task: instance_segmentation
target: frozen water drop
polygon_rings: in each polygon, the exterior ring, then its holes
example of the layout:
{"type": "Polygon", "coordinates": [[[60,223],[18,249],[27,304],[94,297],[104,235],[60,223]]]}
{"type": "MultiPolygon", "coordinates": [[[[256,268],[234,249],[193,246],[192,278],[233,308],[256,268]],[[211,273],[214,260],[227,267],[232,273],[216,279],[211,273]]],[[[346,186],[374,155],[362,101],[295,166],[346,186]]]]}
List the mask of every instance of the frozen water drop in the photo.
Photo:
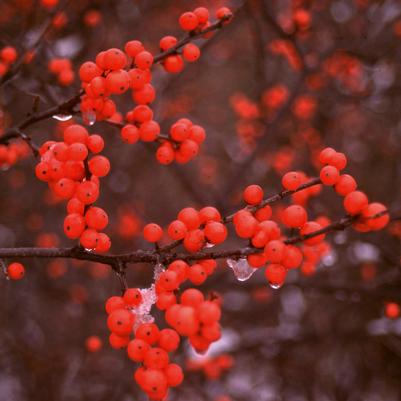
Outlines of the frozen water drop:
{"type": "Polygon", "coordinates": [[[83,122],[87,125],[91,126],[95,124],[96,120],[96,114],[94,111],[90,110],[82,113],[83,122]]]}
{"type": "Polygon", "coordinates": [[[237,280],[241,281],[245,281],[249,279],[257,269],[250,266],[247,261],[246,258],[242,258],[238,260],[231,259],[227,259],[227,265],[232,269],[237,280]]]}
{"type": "Polygon", "coordinates": [[[163,265],[160,263],[159,263],[155,265],[154,272],[154,279],[157,280],[161,273],[165,270],[163,265]]]}
{"type": "Polygon", "coordinates": [[[208,242],[206,242],[205,247],[206,248],[211,248],[215,246],[216,245],[208,242]]]}
{"type": "Polygon", "coordinates": [[[71,119],[72,117],[72,115],[68,114],[56,114],[51,117],[59,121],[67,121],[71,119]]]}
{"type": "Polygon", "coordinates": [[[282,287],[283,283],[275,283],[269,282],[270,287],[274,289],[278,289],[282,287]]]}

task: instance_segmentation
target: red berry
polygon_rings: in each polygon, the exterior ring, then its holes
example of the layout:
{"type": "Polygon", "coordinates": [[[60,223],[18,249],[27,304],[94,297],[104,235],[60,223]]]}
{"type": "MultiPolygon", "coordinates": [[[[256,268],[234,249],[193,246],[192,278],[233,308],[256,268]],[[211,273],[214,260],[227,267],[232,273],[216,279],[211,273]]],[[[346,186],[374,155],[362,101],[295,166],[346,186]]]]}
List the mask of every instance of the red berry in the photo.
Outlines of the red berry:
{"type": "Polygon", "coordinates": [[[301,236],[305,236],[312,235],[312,237],[304,240],[304,243],[308,245],[315,245],[323,241],[325,237],[325,234],[315,235],[313,234],[316,232],[322,229],[322,226],[318,223],[314,221],[309,221],[301,228],[300,232],[301,236]]]}
{"type": "Polygon", "coordinates": [[[146,354],[150,348],[149,344],[145,341],[141,339],[137,338],[128,343],[127,349],[128,357],[132,360],[136,362],[141,362],[143,361],[146,354]]]}
{"type": "Polygon", "coordinates": [[[100,155],[97,155],[92,158],[89,162],[89,169],[91,173],[97,177],[103,177],[107,175],[109,175],[108,174],[110,170],[110,164],[109,159],[105,157],[100,155]]]}
{"type": "Polygon", "coordinates": [[[73,214],[68,214],[64,220],[64,231],[67,237],[71,239],[76,239],[80,237],[83,232],[85,228],[85,220],[83,216],[77,213],[71,213],[73,214]]]}
{"type": "Polygon", "coordinates": [[[16,262],[9,264],[7,267],[7,276],[12,280],[19,280],[23,278],[25,274],[25,270],[24,266],[21,263],[16,262]]]}
{"type": "Polygon", "coordinates": [[[107,320],[107,325],[110,331],[120,336],[127,336],[131,334],[133,326],[135,319],[135,317],[130,311],[122,309],[118,309],[110,313],[107,320]]]}
{"type": "Polygon", "coordinates": [[[158,225],[154,223],[149,223],[144,227],[143,232],[144,237],[148,242],[152,242],[152,243],[160,241],[163,235],[163,231],[162,228],[158,225]]]}
{"type": "Polygon", "coordinates": [[[168,234],[171,239],[176,240],[180,240],[184,238],[187,232],[187,228],[185,224],[181,221],[180,220],[176,220],[171,223],[170,224],[168,228],[168,234]]]}
{"type": "Polygon", "coordinates": [[[285,280],[286,276],[287,273],[285,267],[280,264],[271,264],[266,268],[265,273],[266,279],[267,279],[269,283],[273,288],[277,288],[282,286],[285,280]]]}
{"type": "Polygon", "coordinates": [[[375,231],[383,229],[388,223],[390,218],[386,207],[380,203],[375,202],[367,205],[362,211],[362,215],[364,219],[364,223],[370,228],[375,231]]]}
{"type": "Polygon", "coordinates": [[[282,218],[283,223],[289,227],[294,228],[298,228],[302,226],[306,223],[307,219],[307,214],[305,210],[302,206],[297,205],[293,205],[288,207],[283,211],[282,218]]]}
{"type": "Polygon", "coordinates": [[[297,172],[293,171],[292,171],[285,174],[282,179],[282,183],[283,187],[287,190],[293,191],[297,189],[302,183],[302,175],[297,172]]]}
{"type": "Polygon", "coordinates": [[[353,177],[347,174],[344,174],[339,177],[334,187],[335,190],[339,195],[344,196],[348,195],[351,192],[355,191],[357,187],[357,183],[353,177]]]}
{"type": "Polygon", "coordinates": [[[286,246],[282,241],[278,240],[273,240],[269,242],[268,242],[264,248],[264,252],[267,258],[267,260],[273,263],[280,263],[282,260],[285,254],[285,250],[286,246]]]}
{"type": "Polygon", "coordinates": [[[181,28],[186,31],[191,31],[197,28],[197,27],[199,23],[198,19],[195,13],[191,12],[187,12],[182,14],[179,18],[179,23],[181,28]]]}
{"type": "Polygon", "coordinates": [[[173,387],[177,386],[181,384],[184,378],[183,372],[180,366],[172,363],[167,366],[164,371],[166,376],[167,384],[172,387],[173,387]]]}
{"type": "Polygon", "coordinates": [[[337,168],[330,165],[323,167],[320,172],[320,178],[323,184],[326,185],[331,186],[336,184],[339,178],[339,172],[337,168]]]}
{"type": "Polygon", "coordinates": [[[263,199],[264,194],[263,190],[260,186],[256,185],[250,185],[244,190],[243,197],[246,203],[247,203],[251,205],[256,205],[260,203],[263,199]]]}
{"type": "Polygon", "coordinates": [[[188,43],[188,44],[184,46],[183,51],[183,56],[185,60],[189,62],[193,62],[199,59],[200,55],[200,51],[199,47],[192,43],[188,43]]]}
{"type": "Polygon", "coordinates": [[[160,331],[160,334],[158,343],[161,348],[168,352],[172,352],[176,350],[178,347],[180,342],[180,338],[176,331],[172,329],[167,328],[160,331]]]}
{"type": "Polygon", "coordinates": [[[139,139],[139,131],[137,127],[133,125],[130,124],[126,124],[121,130],[121,136],[123,140],[131,144],[136,143],[139,139]]]}
{"type": "Polygon", "coordinates": [[[227,229],[223,224],[219,222],[211,221],[206,224],[204,231],[207,240],[213,244],[219,244],[223,242],[224,242],[227,237],[227,229]]]}
{"type": "Polygon", "coordinates": [[[137,329],[135,333],[136,338],[141,339],[148,343],[149,345],[153,345],[154,344],[159,340],[160,332],[156,324],[152,323],[142,323],[137,329]]]}
{"type": "Polygon", "coordinates": [[[130,306],[135,307],[140,305],[142,301],[142,296],[141,291],[137,288],[128,288],[124,293],[123,300],[125,304],[130,306]]]}
{"type": "Polygon", "coordinates": [[[105,306],[106,312],[109,314],[115,310],[122,309],[126,308],[125,307],[125,304],[123,298],[119,296],[113,296],[107,299],[105,306]]]}
{"type": "Polygon", "coordinates": [[[351,192],[345,196],[343,204],[345,209],[349,214],[354,215],[361,213],[364,208],[368,205],[368,199],[366,195],[362,192],[360,191],[355,191],[351,192]]]}

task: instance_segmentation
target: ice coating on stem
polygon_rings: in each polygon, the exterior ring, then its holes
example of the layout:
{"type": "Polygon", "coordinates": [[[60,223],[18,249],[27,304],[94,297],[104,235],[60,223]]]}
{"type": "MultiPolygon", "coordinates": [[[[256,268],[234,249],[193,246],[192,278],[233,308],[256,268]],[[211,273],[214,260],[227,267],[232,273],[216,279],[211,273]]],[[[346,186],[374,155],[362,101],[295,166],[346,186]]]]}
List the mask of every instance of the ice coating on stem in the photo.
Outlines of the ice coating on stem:
{"type": "Polygon", "coordinates": [[[237,280],[241,281],[245,281],[249,279],[257,269],[256,268],[252,268],[248,263],[246,258],[241,258],[237,260],[231,259],[227,259],[227,265],[232,269],[237,280]]]}

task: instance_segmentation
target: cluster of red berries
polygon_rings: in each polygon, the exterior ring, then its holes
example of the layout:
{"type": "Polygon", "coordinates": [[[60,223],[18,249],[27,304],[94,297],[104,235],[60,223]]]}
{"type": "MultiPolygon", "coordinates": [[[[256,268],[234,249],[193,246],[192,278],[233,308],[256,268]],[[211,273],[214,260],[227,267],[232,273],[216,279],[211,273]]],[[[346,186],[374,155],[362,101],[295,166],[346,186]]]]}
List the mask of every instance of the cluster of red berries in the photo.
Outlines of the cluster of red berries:
{"type": "Polygon", "coordinates": [[[108,314],[108,318],[107,323],[108,327],[111,332],[109,339],[109,343],[113,348],[118,349],[125,348],[128,344],[130,340],[130,335],[132,334],[136,317],[133,309],[141,304],[142,300],[142,295],[139,289],[135,288],[128,288],[125,292],[123,297],[117,296],[113,296],[108,299],[105,306],[106,311],[108,314]]]}
{"type": "Polygon", "coordinates": [[[129,124],[124,125],[121,131],[121,136],[123,140],[131,144],[135,143],[139,140],[146,142],[160,141],[160,145],[156,152],[156,158],[160,164],[166,165],[171,164],[174,160],[178,163],[183,164],[188,162],[197,156],[200,146],[206,138],[205,130],[201,126],[193,124],[188,118],[181,118],[171,126],[169,137],[162,137],[160,134],[160,126],[156,121],[152,120],[153,112],[147,105],[138,105],[132,110],[128,112],[126,118],[129,124]]]}
{"type": "Polygon", "coordinates": [[[0,51],[0,78],[4,75],[9,71],[10,67],[17,59],[18,54],[15,48],[11,46],[4,46],[0,51]]]}
{"type": "Polygon", "coordinates": [[[356,180],[350,175],[346,174],[340,174],[340,171],[344,169],[347,163],[346,156],[342,153],[337,152],[331,148],[325,148],[320,154],[319,160],[324,166],[320,172],[320,178],[323,184],[329,186],[333,186],[337,194],[344,197],[343,205],[346,212],[352,216],[359,216],[353,225],[356,230],[361,232],[376,231],[383,229],[389,223],[389,216],[386,208],[383,204],[376,202],[369,203],[368,198],[364,192],[356,190],[357,186],[356,180]]]}
{"type": "Polygon", "coordinates": [[[299,205],[304,206],[306,205],[310,198],[315,197],[319,195],[322,189],[322,185],[316,185],[310,186],[300,191],[296,190],[303,184],[307,183],[311,179],[304,172],[300,171],[291,171],[283,175],[282,180],[282,185],[284,189],[291,191],[298,191],[291,194],[291,198],[292,202],[299,205]]]}
{"type": "MultiPolygon", "coordinates": [[[[192,34],[200,33],[210,27],[211,23],[209,20],[209,10],[204,7],[199,7],[190,12],[184,12],[179,18],[179,25],[183,30],[192,34]]],[[[182,71],[184,67],[184,60],[191,63],[199,59],[201,53],[199,47],[192,43],[188,43],[183,46],[182,53],[176,52],[166,57],[162,64],[165,70],[170,73],[178,73],[182,71]]],[[[176,46],[178,42],[177,38],[173,36],[165,36],[160,41],[159,46],[162,52],[167,51],[176,46]]],[[[232,18],[233,14],[228,8],[222,7],[217,10],[216,15],[217,19],[227,22],[232,18]]],[[[214,32],[207,32],[202,36],[205,38],[209,38],[214,32]]]]}
{"type": "Polygon", "coordinates": [[[17,161],[26,157],[30,154],[30,150],[28,145],[23,141],[18,142],[14,142],[8,145],[0,145],[0,168],[6,169],[11,166],[15,164],[17,161]]]}
{"type": "Polygon", "coordinates": [[[167,269],[162,273],[161,273],[156,282],[156,289],[157,299],[156,306],[161,310],[166,310],[171,306],[177,303],[175,292],[187,279],[194,285],[200,285],[204,283],[208,276],[210,276],[214,271],[217,265],[216,261],[212,259],[208,259],[202,260],[195,264],[191,265],[182,260],[177,259],[168,265],[167,269]]]}
{"type": "Polygon", "coordinates": [[[70,60],[66,58],[54,58],[49,61],[48,66],[49,71],[56,76],[59,83],[64,86],[67,86],[72,84],[75,76],[74,72],[72,68],[72,64],[70,60]]]}
{"type": "Polygon", "coordinates": [[[178,348],[180,341],[179,335],[174,330],[167,328],[160,330],[155,323],[144,323],[136,330],[135,337],[127,346],[127,352],[130,359],[143,365],[135,370],[134,379],[142,390],[146,393],[151,400],[164,400],[167,396],[169,387],[176,387],[182,383],[184,376],[182,369],[178,364],[170,363],[169,357],[168,353],[174,351],[178,348]]]}
{"type": "Polygon", "coordinates": [[[183,379],[183,373],[181,367],[169,361],[168,353],[173,352],[177,349],[180,343],[180,338],[175,330],[167,328],[160,330],[155,323],[140,323],[134,327],[137,319],[136,311],[143,301],[141,291],[136,288],[129,288],[125,292],[123,297],[115,296],[108,299],[106,303],[106,310],[108,314],[107,325],[111,332],[109,339],[111,346],[116,349],[126,348],[129,359],[142,364],[134,373],[134,379],[152,400],[160,400],[165,398],[168,388],[179,385],[183,379]],[[129,338],[134,333],[134,339],[129,338]]]}
{"type": "MultiPolygon", "coordinates": [[[[327,253],[329,249],[328,244],[324,242],[325,234],[307,236],[321,230],[330,223],[327,218],[319,218],[312,221],[308,219],[308,214],[304,207],[299,204],[294,204],[287,207],[281,212],[281,221],[286,228],[299,230],[300,237],[304,237],[302,247],[286,244],[280,228],[276,222],[270,219],[272,212],[271,207],[262,203],[264,195],[262,188],[257,185],[250,185],[244,190],[243,197],[247,204],[257,208],[253,213],[249,207],[239,211],[234,215],[233,222],[237,235],[241,238],[249,239],[255,248],[263,249],[263,252],[253,254],[248,256],[248,261],[251,266],[258,268],[268,263],[265,273],[267,279],[273,287],[280,287],[284,282],[288,269],[298,268],[302,264],[302,269],[306,274],[310,274],[323,255],[327,253]]],[[[340,175],[339,171],[345,168],[347,161],[345,155],[330,148],[324,148],[320,154],[320,162],[325,165],[320,172],[320,180],[323,185],[333,186],[336,192],[344,197],[344,208],[349,215],[357,217],[353,225],[358,231],[381,230],[390,220],[385,206],[379,203],[369,203],[365,193],[356,190],[356,182],[352,176],[345,174],[340,175]]],[[[304,173],[294,171],[284,175],[282,181],[283,186],[286,190],[296,191],[306,180],[304,173]]],[[[300,193],[310,190],[312,187],[296,192],[300,193]]],[[[296,203],[295,193],[293,199],[296,203]]]]}
{"type": "MultiPolygon", "coordinates": [[[[113,119],[120,120],[115,102],[109,97],[113,95],[122,95],[131,89],[132,100],[138,105],[126,114],[126,121],[121,130],[121,138],[128,143],[135,143],[139,140],[146,142],[161,142],[156,154],[157,160],[162,164],[171,164],[174,160],[180,163],[186,163],[197,155],[200,144],[205,140],[205,132],[203,128],[193,124],[189,119],[182,119],[176,122],[171,128],[169,136],[160,136],[160,126],[153,118],[153,112],[149,106],[156,98],[156,93],[152,83],[152,75],[151,71],[154,61],[154,57],[139,40],[131,40],[125,44],[124,51],[117,48],[112,48],[97,54],[95,62],[89,61],[82,64],[79,71],[79,75],[85,92],[81,99],[81,111],[86,120],[90,122],[96,120],[113,119]]],[[[164,36],[160,42],[160,50],[167,53],[161,60],[164,68],[168,73],[179,73],[184,67],[184,59],[189,62],[195,62],[200,56],[200,50],[194,43],[188,43],[181,45],[177,38],[170,36],[164,36]],[[182,46],[182,55],[178,53],[182,46]]],[[[179,20],[181,27],[186,31],[197,33],[210,26],[208,9],[200,7],[191,12],[182,14],[179,20]]],[[[218,19],[226,22],[233,16],[228,8],[220,8],[216,14],[218,19]]]]}
{"type": "Polygon", "coordinates": [[[190,343],[197,352],[202,353],[207,351],[211,343],[220,339],[221,335],[221,328],[219,322],[221,316],[220,299],[205,300],[203,294],[197,289],[190,288],[181,293],[180,302],[173,305],[166,309],[165,318],[168,324],[172,327],[182,336],[188,337],[190,343]]]}
{"type": "MultiPolygon", "coordinates": [[[[184,208],[178,213],[177,218],[168,227],[167,234],[173,240],[182,240],[185,248],[190,252],[196,252],[202,249],[207,243],[215,245],[223,243],[227,237],[227,229],[222,222],[222,218],[220,213],[216,208],[208,206],[201,209],[199,211],[191,207],[184,208]]],[[[144,238],[150,242],[157,242],[162,238],[163,232],[162,228],[156,224],[150,223],[144,227],[144,238]]]]}
{"type": "MultiPolygon", "coordinates": [[[[390,221],[385,206],[379,203],[369,203],[365,194],[356,190],[356,181],[349,175],[338,172],[345,168],[347,161],[345,155],[330,148],[324,148],[320,154],[320,161],[324,165],[320,172],[320,180],[311,181],[309,185],[301,186],[308,182],[308,177],[302,172],[294,171],[286,173],[282,179],[283,189],[291,193],[293,203],[280,212],[281,223],[292,232],[296,229],[303,240],[300,246],[286,243],[286,238],[277,222],[272,219],[272,209],[269,204],[263,202],[264,192],[259,185],[250,185],[244,190],[243,197],[248,206],[234,214],[232,220],[236,233],[240,238],[248,239],[253,247],[261,251],[247,256],[248,264],[254,268],[260,268],[267,265],[265,272],[266,277],[271,286],[278,288],[283,284],[288,270],[300,267],[302,272],[307,275],[314,273],[316,265],[320,262],[321,258],[329,252],[330,246],[325,240],[325,233],[320,231],[330,224],[329,220],[322,216],[310,221],[304,206],[308,198],[319,193],[322,185],[333,186],[336,192],[344,197],[344,208],[348,214],[355,217],[353,225],[358,231],[380,230],[390,221]]],[[[176,219],[168,226],[167,233],[172,240],[182,242],[188,252],[198,252],[208,244],[215,245],[223,243],[227,237],[227,228],[218,210],[213,207],[206,207],[200,210],[189,207],[181,210],[176,219]]],[[[193,284],[201,284],[207,277],[207,271],[201,262],[189,267],[189,277],[193,284]]],[[[144,239],[155,244],[162,239],[163,231],[159,225],[151,223],[144,227],[144,239]]]]}
{"type": "Polygon", "coordinates": [[[64,232],[69,239],[79,239],[81,245],[86,249],[101,252],[107,252],[111,245],[110,239],[105,233],[101,232],[108,224],[108,215],[103,209],[91,205],[99,198],[99,178],[107,175],[110,170],[110,164],[107,158],[97,154],[103,150],[104,142],[100,135],[89,135],[88,131],[81,125],[74,124],[67,127],[64,132],[64,141],[57,142],[53,141],[46,141],[40,149],[41,160],[36,167],[36,175],[40,180],[47,182],[51,191],[59,197],[68,200],[67,207],[67,215],[64,221],[64,232]],[[96,155],[89,159],[90,152],[96,155]]]}
{"type": "Polygon", "coordinates": [[[182,260],[176,260],[165,269],[157,274],[154,286],[149,289],[143,290],[136,288],[130,288],[125,291],[123,296],[113,296],[108,299],[105,307],[108,314],[107,325],[111,333],[109,339],[110,345],[116,349],[127,348],[128,357],[134,361],[143,364],[137,370],[134,377],[139,386],[154,400],[160,400],[164,398],[169,387],[179,385],[183,379],[183,374],[181,369],[178,365],[169,363],[168,353],[176,350],[180,343],[180,336],[188,338],[190,343],[195,350],[202,353],[206,352],[212,342],[217,341],[221,336],[221,330],[219,322],[221,316],[220,303],[220,297],[212,296],[210,300],[206,300],[203,294],[198,289],[190,288],[183,291],[178,300],[176,295],[181,284],[188,280],[201,284],[204,280],[205,271],[211,275],[216,266],[215,260],[203,260],[197,265],[190,266],[182,260]],[[164,311],[166,323],[173,328],[159,329],[148,313],[154,303],[159,310],[164,311]],[[141,291],[155,291],[149,305],[144,305],[150,301],[141,291]],[[199,274],[195,266],[199,266],[204,274],[199,274]]]}

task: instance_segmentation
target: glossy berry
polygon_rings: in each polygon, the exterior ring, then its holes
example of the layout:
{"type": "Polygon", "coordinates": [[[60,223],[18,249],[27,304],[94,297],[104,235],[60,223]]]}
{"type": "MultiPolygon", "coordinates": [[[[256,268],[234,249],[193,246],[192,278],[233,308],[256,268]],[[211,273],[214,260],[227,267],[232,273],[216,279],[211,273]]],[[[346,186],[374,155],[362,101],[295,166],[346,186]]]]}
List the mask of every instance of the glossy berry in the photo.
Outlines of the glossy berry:
{"type": "Polygon", "coordinates": [[[144,340],[144,341],[150,345],[154,344],[159,340],[160,332],[158,328],[155,324],[151,323],[142,323],[137,329],[135,333],[136,338],[144,340]]]}
{"type": "Polygon", "coordinates": [[[140,305],[142,301],[142,296],[141,291],[137,288],[129,288],[124,292],[123,299],[124,303],[129,306],[134,307],[136,307],[140,305]]]}
{"type": "Polygon", "coordinates": [[[7,277],[12,280],[19,280],[23,278],[25,274],[25,270],[24,266],[21,263],[16,262],[9,264],[7,267],[7,277]]]}
{"type": "Polygon", "coordinates": [[[148,350],[150,349],[150,345],[145,341],[141,339],[137,338],[128,343],[127,349],[128,357],[132,360],[136,362],[141,362],[143,361],[148,350]]]}
{"type": "Polygon", "coordinates": [[[278,288],[282,286],[285,280],[286,276],[286,269],[280,264],[271,264],[266,268],[265,273],[266,278],[271,286],[274,288],[278,288]]]}
{"type": "Polygon", "coordinates": [[[187,227],[184,222],[183,222],[179,220],[175,220],[169,225],[168,229],[168,233],[169,237],[173,240],[180,240],[184,238],[187,233],[187,227]]]}
{"type": "Polygon", "coordinates": [[[296,190],[301,184],[302,182],[302,175],[297,172],[293,171],[285,174],[282,179],[282,184],[284,188],[284,189],[292,191],[296,190]]]}
{"type": "Polygon", "coordinates": [[[335,190],[339,195],[344,196],[348,195],[351,192],[355,191],[357,187],[357,183],[353,177],[347,174],[342,174],[338,179],[334,187],[335,190]]]}
{"type": "Polygon", "coordinates": [[[346,195],[343,202],[346,212],[352,215],[355,215],[361,213],[364,208],[368,205],[368,199],[366,195],[362,192],[360,191],[353,191],[346,195]]]}
{"type": "Polygon", "coordinates": [[[158,225],[154,223],[149,223],[144,227],[143,232],[144,237],[148,242],[152,242],[152,243],[160,241],[163,235],[163,231],[162,228],[158,225]]]}
{"type": "Polygon", "coordinates": [[[187,12],[182,14],[179,18],[179,23],[181,28],[186,31],[191,31],[197,28],[197,27],[199,23],[198,19],[195,13],[191,12],[187,12]]]}
{"type": "Polygon", "coordinates": [[[322,168],[320,172],[320,178],[323,184],[331,186],[336,184],[339,178],[339,172],[337,168],[333,166],[329,165],[322,168]]]}
{"type": "Polygon", "coordinates": [[[193,62],[199,59],[200,55],[200,51],[199,47],[192,43],[188,43],[188,44],[184,46],[183,51],[183,56],[185,60],[189,62],[193,62]]]}
{"type": "Polygon", "coordinates": [[[184,375],[182,369],[179,365],[172,363],[165,368],[165,373],[167,382],[169,386],[174,387],[175,387],[181,384],[184,378],[184,375]]]}
{"type": "Polygon", "coordinates": [[[85,228],[85,220],[83,216],[77,213],[71,213],[73,214],[68,214],[64,220],[64,231],[67,237],[71,239],[76,239],[80,237],[83,232],[85,228]]]}
{"type": "Polygon", "coordinates": [[[260,203],[263,199],[264,194],[263,190],[260,186],[256,185],[251,185],[246,188],[245,189],[243,193],[243,197],[246,203],[250,205],[256,205],[260,203]]]}
{"type": "Polygon", "coordinates": [[[223,242],[224,242],[227,237],[227,228],[223,224],[219,222],[211,221],[206,224],[204,231],[207,240],[213,244],[219,244],[223,242]]]}
{"type": "Polygon", "coordinates": [[[167,328],[160,331],[160,334],[158,342],[159,346],[163,349],[168,352],[172,352],[176,350],[177,350],[178,347],[180,342],[180,338],[176,331],[172,329],[167,328]]]}
{"type": "Polygon", "coordinates": [[[135,318],[133,314],[127,310],[122,309],[118,309],[110,313],[107,320],[107,325],[110,331],[111,331],[117,335],[122,336],[127,336],[131,334],[135,318]]]}
{"type": "Polygon", "coordinates": [[[120,309],[124,309],[125,307],[125,303],[122,297],[117,296],[113,296],[107,299],[105,306],[106,312],[109,314],[114,311],[120,309]]]}
{"type": "Polygon", "coordinates": [[[289,227],[293,228],[297,228],[301,227],[306,223],[307,219],[307,214],[305,210],[302,206],[297,205],[293,205],[288,207],[283,211],[282,218],[283,223],[289,227]]]}
{"type": "Polygon", "coordinates": [[[384,205],[380,203],[375,202],[367,205],[362,211],[362,215],[364,219],[364,223],[371,229],[375,231],[383,229],[388,223],[390,219],[388,214],[387,209],[384,205]]]}

